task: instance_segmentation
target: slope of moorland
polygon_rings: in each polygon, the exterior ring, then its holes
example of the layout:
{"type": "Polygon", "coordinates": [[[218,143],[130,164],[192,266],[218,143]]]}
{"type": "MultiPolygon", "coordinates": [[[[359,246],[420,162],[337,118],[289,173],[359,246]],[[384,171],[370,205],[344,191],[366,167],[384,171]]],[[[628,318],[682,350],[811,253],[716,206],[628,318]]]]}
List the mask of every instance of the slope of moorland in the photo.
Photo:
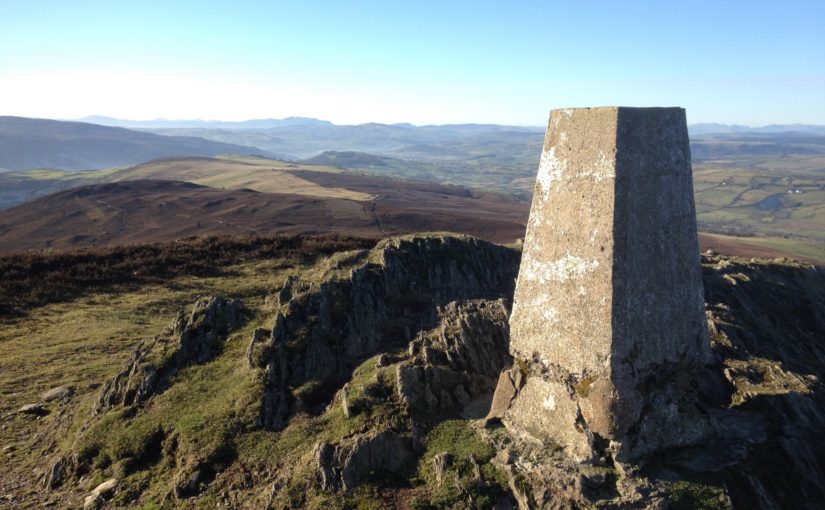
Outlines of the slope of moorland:
{"type": "MultiPolygon", "coordinates": [[[[80,195],[67,193],[0,212],[0,239],[6,239],[5,252],[19,249],[175,239],[179,236],[258,231],[331,231],[353,229],[365,235],[450,229],[504,242],[522,237],[529,204],[510,195],[431,183],[351,173],[335,167],[289,163],[257,157],[192,158],[165,158],[126,168],[92,172],[31,171],[0,174],[0,197],[36,197],[38,191],[63,189],[104,182],[124,182],[123,187],[90,187],[80,195]],[[183,190],[182,184],[170,184],[164,193],[161,184],[125,184],[129,181],[160,179],[195,183],[212,189],[190,188],[189,192],[211,200],[187,200],[187,193],[170,198],[170,189],[183,190]],[[372,225],[365,223],[365,215],[374,208],[381,213],[372,225]],[[269,200],[248,190],[281,195],[281,200],[269,200]],[[128,189],[139,193],[132,202],[124,197],[128,189]],[[116,206],[122,201],[130,207],[107,207],[95,199],[116,206]],[[90,197],[104,189],[107,196],[90,197]],[[71,216],[63,215],[64,208],[73,212],[71,216]],[[129,222],[133,228],[123,228],[129,222]]],[[[808,237],[800,237],[797,209],[792,216],[774,221],[773,236],[738,237],[707,232],[700,234],[701,247],[725,254],[760,257],[787,257],[825,266],[825,246],[814,227],[808,237]]],[[[696,166],[696,191],[700,225],[707,226],[704,219],[718,208],[724,211],[739,189],[738,181],[745,179],[739,170],[709,166],[696,166]]],[[[764,211],[752,208],[749,220],[764,228],[767,224],[760,219],[764,211]]],[[[773,185],[780,193],[789,182],[780,180],[773,185]]],[[[805,186],[810,198],[819,193],[805,186]]],[[[724,224],[736,232],[736,221],[724,224]]],[[[815,202],[808,211],[817,212],[815,202]]]]}
{"type": "Polygon", "coordinates": [[[323,188],[293,176],[293,171],[306,170],[321,172],[342,172],[342,170],[330,167],[302,165],[253,156],[222,156],[218,157],[170,157],[153,160],[132,166],[93,171],[67,171],[42,169],[0,174],[0,210],[58,191],[84,185],[129,180],[161,179],[183,181],[218,188],[241,189],[253,189],[257,191],[301,194],[311,196],[365,199],[370,197],[351,191],[343,191],[336,188],[323,188]]]}
{"type": "Polygon", "coordinates": [[[136,164],[152,159],[171,156],[212,156],[222,154],[267,154],[264,150],[248,146],[218,142],[187,136],[164,136],[120,128],[84,123],[2,116],[0,120],[0,168],[8,170],[26,170],[36,168],[51,168],[67,170],[98,169],[136,164]]]}
{"type": "Polygon", "coordinates": [[[0,336],[0,389],[0,450],[6,470],[0,481],[3,503],[14,508],[44,507],[235,508],[585,508],[815,508],[825,495],[823,368],[825,364],[825,275],[810,266],[713,256],[703,258],[705,295],[715,361],[703,386],[702,410],[715,418],[715,431],[691,448],[657,453],[640,466],[615,466],[608,455],[590,467],[572,464],[556,445],[525,445],[494,421],[483,421],[500,371],[510,368],[506,323],[519,252],[470,238],[438,235],[396,238],[380,242],[323,237],[196,241],[65,254],[0,257],[0,296],[33,294],[4,315],[0,336]],[[33,295],[36,288],[52,289],[51,295],[33,295]]]}
{"type": "MultiPolygon", "coordinates": [[[[277,143],[291,155],[313,156],[303,164],[287,163],[257,158],[234,158],[220,162],[201,160],[156,161],[130,169],[74,173],[45,170],[0,173],[0,208],[73,186],[127,179],[165,178],[192,182],[214,187],[307,194],[338,192],[329,186],[318,186],[296,176],[296,170],[350,172],[427,181],[514,196],[526,202],[532,190],[541,140],[541,130],[483,125],[439,126],[382,125],[340,126],[298,119],[285,123],[258,124],[269,128],[199,129],[199,133],[224,143],[228,141],[267,147],[267,143],[277,143]]],[[[745,131],[713,134],[698,130],[691,139],[699,229],[717,236],[718,245],[728,246],[732,236],[741,238],[750,251],[758,248],[807,260],[821,259],[825,238],[825,175],[825,136],[808,126],[804,131],[788,132],[745,131]]],[[[337,197],[367,200],[361,191],[351,187],[337,197]]]]}
{"type": "Polygon", "coordinates": [[[310,194],[261,192],[249,189],[223,190],[186,182],[162,180],[124,181],[71,188],[0,212],[0,253],[12,253],[26,250],[57,249],[86,246],[111,246],[131,243],[160,241],[207,235],[298,233],[343,233],[372,237],[420,231],[458,231],[500,242],[511,242],[523,236],[528,204],[497,201],[495,197],[475,196],[465,189],[428,184],[406,183],[372,177],[350,176],[346,178],[319,172],[301,172],[293,179],[320,191],[310,194]]]}

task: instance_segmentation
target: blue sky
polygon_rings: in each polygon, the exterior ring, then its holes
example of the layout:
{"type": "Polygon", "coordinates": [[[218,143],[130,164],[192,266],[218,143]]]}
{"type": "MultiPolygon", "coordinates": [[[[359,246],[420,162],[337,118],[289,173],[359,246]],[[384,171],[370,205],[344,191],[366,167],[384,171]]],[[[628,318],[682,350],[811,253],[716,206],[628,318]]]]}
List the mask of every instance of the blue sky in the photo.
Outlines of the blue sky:
{"type": "Polygon", "coordinates": [[[689,121],[748,124],[791,123],[825,124],[825,2],[820,1],[508,1],[294,1],[177,2],[167,1],[0,1],[0,114],[72,119],[94,114],[136,119],[189,118],[234,120],[301,115],[327,119],[337,123],[387,122],[438,123],[481,122],[543,126],[550,108],[609,105],[687,107],[689,121]]]}

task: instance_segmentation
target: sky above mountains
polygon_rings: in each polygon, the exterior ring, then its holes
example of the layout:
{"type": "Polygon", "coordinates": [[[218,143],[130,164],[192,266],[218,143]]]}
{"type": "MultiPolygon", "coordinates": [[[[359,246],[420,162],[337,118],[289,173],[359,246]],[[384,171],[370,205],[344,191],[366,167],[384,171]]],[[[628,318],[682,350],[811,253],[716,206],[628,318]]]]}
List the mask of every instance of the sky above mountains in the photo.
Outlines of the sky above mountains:
{"type": "Polygon", "coordinates": [[[715,122],[757,125],[776,123],[825,124],[825,2],[789,0],[785,2],[723,1],[660,2],[646,1],[418,1],[414,2],[352,1],[279,2],[275,1],[175,2],[146,0],[141,2],[81,1],[0,2],[0,114],[67,119],[96,114],[130,119],[189,118],[233,120],[310,115],[342,124],[371,122],[430,124],[475,122],[542,126],[551,108],[609,105],[686,107],[689,122],[715,122]]]}

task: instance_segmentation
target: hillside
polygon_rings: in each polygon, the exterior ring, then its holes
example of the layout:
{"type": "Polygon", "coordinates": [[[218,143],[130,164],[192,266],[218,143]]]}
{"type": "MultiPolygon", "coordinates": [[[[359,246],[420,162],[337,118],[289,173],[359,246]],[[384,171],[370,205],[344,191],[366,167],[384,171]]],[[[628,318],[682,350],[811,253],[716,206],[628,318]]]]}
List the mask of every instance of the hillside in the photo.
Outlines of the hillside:
{"type": "Polygon", "coordinates": [[[5,116],[0,118],[0,168],[8,170],[25,170],[35,168],[51,168],[67,170],[98,169],[135,164],[152,159],[173,156],[212,156],[222,154],[268,154],[263,150],[248,146],[217,142],[189,136],[160,136],[155,134],[92,124],[5,116]]]}
{"type": "MultiPolygon", "coordinates": [[[[368,235],[434,230],[457,231],[506,242],[522,237],[529,204],[503,194],[474,191],[467,188],[349,173],[335,167],[288,163],[257,157],[224,157],[216,158],[167,158],[121,169],[92,172],[28,171],[0,175],[0,202],[68,188],[122,181],[123,187],[88,188],[84,193],[101,194],[94,199],[113,204],[124,202],[128,207],[107,208],[87,197],[81,201],[75,193],[58,194],[55,202],[40,200],[0,212],[0,239],[6,242],[5,252],[17,250],[167,240],[183,236],[259,232],[331,232],[349,230],[368,235]],[[364,218],[374,205],[381,230],[364,218]],[[177,180],[167,185],[131,181],[177,180]],[[72,217],[63,218],[63,209],[73,211],[72,217]],[[185,187],[183,181],[201,186],[185,187]],[[209,203],[221,203],[217,206],[204,207],[209,203]],[[122,220],[131,227],[118,226],[122,220]],[[274,201],[269,193],[281,197],[274,201]]],[[[825,266],[825,248],[815,236],[808,240],[781,237],[781,227],[774,236],[739,237],[701,232],[702,250],[712,249],[722,254],[771,258],[787,257],[825,266]]],[[[697,170],[697,202],[700,222],[715,209],[704,209],[711,192],[723,199],[736,190],[730,170],[697,170]],[[730,180],[726,186],[718,185],[721,178],[730,180]]]]}
{"type": "Polygon", "coordinates": [[[218,239],[57,255],[0,257],[0,296],[21,295],[20,289],[61,287],[35,301],[20,301],[17,317],[6,316],[0,334],[0,389],[0,445],[6,469],[0,483],[4,503],[16,508],[90,506],[160,508],[514,508],[519,504],[557,508],[815,508],[825,495],[825,456],[820,439],[825,430],[822,376],[825,281],[820,271],[797,264],[719,257],[703,257],[705,297],[715,361],[702,385],[701,409],[713,417],[717,433],[695,446],[656,454],[643,465],[614,465],[608,456],[591,466],[571,465],[554,445],[519,446],[497,422],[484,420],[499,372],[508,367],[506,322],[519,253],[467,237],[409,236],[379,242],[337,238],[254,238],[229,244],[218,239]]]}
{"type": "MultiPolygon", "coordinates": [[[[0,173],[0,209],[73,186],[139,179],[168,179],[185,181],[217,188],[240,189],[370,201],[375,198],[362,187],[372,186],[364,174],[407,180],[402,184],[378,185],[385,189],[410,186],[410,179],[438,184],[453,185],[504,203],[529,200],[535,180],[536,158],[541,141],[540,130],[483,125],[439,126],[382,125],[340,126],[303,119],[293,119],[266,129],[249,129],[249,125],[238,125],[231,129],[200,129],[204,136],[265,146],[275,137],[290,151],[324,150],[299,164],[256,157],[206,158],[163,158],[131,167],[87,172],[40,170],[0,173]],[[319,172],[340,174],[334,179],[327,177],[323,186],[308,177],[319,172]],[[360,178],[342,176],[359,172],[360,178]],[[299,175],[303,170],[316,173],[299,175]],[[345,186],[332,181],[347,182],[345,186]]],[[[738,245],[746,249],[735,253],[779,254],[819,263],[825,256],[825,138],[814,129],[804,131],[766,132],[761,130],[693,135],[692,148],[699,230],[716,236],[716,247],[738,245]]]]}
{"type": "Polygon", "coordinates": [[[455,230],[500,242],[510,242],[523,236],[527,204],[501,203],[484,196],[474,197],[468,191],[429,184],[413,184],[406,186],[401,183],[369,177],[349,176],[351,183],[337,178],[324,180],[327,174],[319,172],[302,172],[295,178],[323,191],[310,194],[261,192],[249,189],[223,190],[186,182],[162,180],[140,180],[81,186],[40,198],[0,212],[0,254],[33,249],[62,249],[84,246],[100,246],[172,240],[193,236],[243,234],[306,233],[342,233],[372,237],[411,232],[455,230]],[[354,198],[343,198],[348,186],[360,190],[352,193],[354,198]]]}

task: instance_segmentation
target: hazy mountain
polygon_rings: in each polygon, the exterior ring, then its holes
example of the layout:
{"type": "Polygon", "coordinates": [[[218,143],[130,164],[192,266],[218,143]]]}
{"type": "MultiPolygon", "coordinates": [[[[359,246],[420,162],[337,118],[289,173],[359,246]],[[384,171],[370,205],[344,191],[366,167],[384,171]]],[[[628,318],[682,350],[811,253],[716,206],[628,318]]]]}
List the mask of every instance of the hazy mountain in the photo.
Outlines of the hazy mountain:
{"type": "Polygon", "coordinates": [[[806,131],[789,131],[771,132],[754,131],[698,134],[691,135],[691,155],[694,162],[700,162],[711,159],[732,159],[745,162],[747,158],[793,157],[825,156],[825,133],[819,134],[812,130],[806,131]]]}
{"type": "Polygon", "coordinates": [[[825,126],[817,125],[793,124],[773,124],[760,127],[752,127],[734,124],[733,125],[713,123],[698,123],[687,126],[691,136],[701,135],[713,133],[771,133],[794,132],[821,135],[825,135],[825,126]]]}
{"type": "Polygon", "coordinates": [[[180,136],[172,137],[114,127],[102,126],[95,124],[4,116],[0,118],[0,167],[9,170],[19,170],[33,168],[57,168],[71,170],[101,168],[136,164],[152,159],[173,156],[211,156],[223,154],[267,154],[265,150],[253,147],[217,142],[194,137],[180,136]]]}
{"type": "Polygon", "coordinates": [[[147,130],[157,134],[195,136],[215,141],[260,147],[271,152],[301,159],[312,157],[326,151],[354,151],[396,157],[414,155],[415,159],[442,159],[444,150],[450,152],[449,158],[469,159],[476,156],[508,157],[513,153],[520,153],[522,144],[529,146],[534,156],[543,140],[544,128],[473,124],[414,126],[407,124],[391,124],[371,123],[356,125],[325,124],[295,124],[258,129],[178,128],[153,128],[147,130]]]}
{"type": "Polygon", "coordinates": [[[115,118],[104,116],[87,116],[77,121],[109,126],[131,128],[199,128],[222,129],[266,129],[276,127],[285,127],[299,125],[332,125],[330,122],[306,117],[289,117],[282,119],[256,119],[241,121],[228,121],[191,119],[183,120],[158,119],[141,121],[115,118]]]}

